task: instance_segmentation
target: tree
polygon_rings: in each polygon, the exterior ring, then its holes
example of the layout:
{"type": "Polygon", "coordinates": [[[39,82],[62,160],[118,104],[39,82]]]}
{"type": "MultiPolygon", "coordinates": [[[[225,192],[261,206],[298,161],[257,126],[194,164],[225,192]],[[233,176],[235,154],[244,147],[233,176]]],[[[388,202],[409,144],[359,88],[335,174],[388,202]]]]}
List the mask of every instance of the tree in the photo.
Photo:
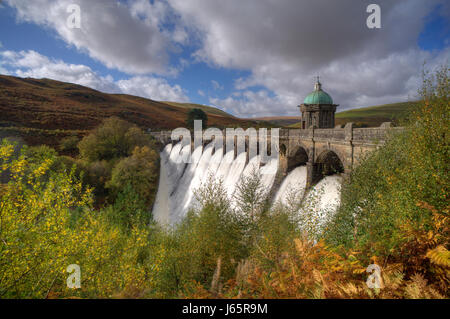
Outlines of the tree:
{"type": "Polygon", "coordinates": [[[135,125],[115,117],[111,117],[103,121],[103,123],[90,134],[84,137],[78,145],[81,157],[89,162],[107,160],[107,161],[124,157],[130,156],[136,146],[150,145],[151,141],[150,137],[145,135],[143,131],[135,125]]]}
{"type": "Polygon", "coordinates": [[[192,109],[188,112],[187,117],[186,124],[188,128],[194,128],[194,120],[202,120],[202,123],[203,127],[207,127],[207,123],[208,119],[207,114],[202,110],[197,108],[193,108],[195,109],[192,109]]]}
{"type": "Polygon", "coordinates": [[[147,205],[151,205],[153,201],[156,191],[159,165],[158,164],[158,153],[154,150],[146,146],[142,147],[137,146],[134,150],[132,156],[121,159],[115,166],[112,171],[111,180],[107,183],[107,187],[113,190],[117,195],[128,183],[133,189],[147,205]]]}

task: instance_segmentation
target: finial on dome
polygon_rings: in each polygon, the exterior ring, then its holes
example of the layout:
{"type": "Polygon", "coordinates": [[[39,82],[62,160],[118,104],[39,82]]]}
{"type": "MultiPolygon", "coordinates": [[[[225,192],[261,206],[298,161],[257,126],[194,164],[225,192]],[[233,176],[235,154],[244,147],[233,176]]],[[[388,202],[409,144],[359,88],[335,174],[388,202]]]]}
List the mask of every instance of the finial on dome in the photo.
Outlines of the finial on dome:
{"type": "Polygon", "coordinates": [[[321,87],[320,78],[321,77],[317,76],[317,80],[315,84],[315,91],[317,91],[321,90],[321,87]]]}

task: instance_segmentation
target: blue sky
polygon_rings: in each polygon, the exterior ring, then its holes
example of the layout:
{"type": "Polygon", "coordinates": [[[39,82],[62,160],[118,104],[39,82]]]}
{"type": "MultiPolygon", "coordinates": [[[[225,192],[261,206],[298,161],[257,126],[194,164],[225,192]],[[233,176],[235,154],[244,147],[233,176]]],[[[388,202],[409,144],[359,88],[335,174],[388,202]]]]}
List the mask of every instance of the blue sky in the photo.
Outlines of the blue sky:
{"type": "Polygon", "coordinates": [[[344,0],[339,2],[322,0],[312,1],[284,0],[275,2],[268,0],[227,1],[203,0],[166,0],[162,1],[132,0],[118,2],[114,0],[83,0],[5,0],[0,9],[0,73],[26,77],[45,77],[85,85],[105,92],[134,94],[157,100],[172,100],[214,105],[237,116],[246,117],[281,115],[299,115],[296,107],[312,89],[315,75],[320,74],[325,89],[343,109],[415,99],[424,60],[430,69],[449,62],[449,5],[444,1],[407,0],[395,2],[380,0],[382,29],[370,31],[366,26],[365,1],[344,0]],[[67,29],[67,6],[74,3],[81,7],[81,30],[67,29]],[[311,21],[322,21],[314,25],[311,21]]]}

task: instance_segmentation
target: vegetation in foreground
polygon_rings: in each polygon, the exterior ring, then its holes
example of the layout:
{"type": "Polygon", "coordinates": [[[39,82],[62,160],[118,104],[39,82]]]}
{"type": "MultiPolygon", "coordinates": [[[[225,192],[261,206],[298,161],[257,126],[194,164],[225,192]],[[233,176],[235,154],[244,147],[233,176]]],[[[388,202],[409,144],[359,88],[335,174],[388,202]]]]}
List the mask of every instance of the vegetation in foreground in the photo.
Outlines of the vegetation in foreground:
{"type": "Polygon", "coordinates": [[[425,77],[420,104],[406,131],[392,138],[363,162],[343,187],[342,204],[338,212],[320,227],[310,227],[298,222],[298,207],[294,200],[285,206],[270,207],[257,174],[240,181],[236,198],[237,206],[232,208],[221,183],[207,182],[197,192],[198,208],[191,210],[186,218],[174,229],[163,229],[151,222],[148,210],[136,214],[148,198],[130,182],[143,176],[133,176],[127,184],[119,179],[129,174],[146,174],[150,169],[136,170],[127,168],[150,158],[136,131],[129,127],[122,130],[121,139],[108,139],[118,123],[98,129],[94,136],[79,143],[81,160],[68,163],[49,148],[23,148],[19,155],[9,141],[3,141],[0,148],[2,179],[0,215],[0,298],[66,298],[71,297],[94,298],[110,297],[181,298],[421,298],[449,298],[448,286],[450,275],[448,203],[449,184],[449,96],[448,67],[425,77]],[[94,191],[84,179],[89,172],[83,161],[112,173],[94,191]],[[80,264],[82,272],[81,290],[67,289],[65,267],[73,263],[80,264]],[[366,286],[366,267],[374,262],[382,268],[381,289],[371,289],[366,286]],[[102,187],[109,191],[107,204],[94,207],[94,193],[102,187]]]}

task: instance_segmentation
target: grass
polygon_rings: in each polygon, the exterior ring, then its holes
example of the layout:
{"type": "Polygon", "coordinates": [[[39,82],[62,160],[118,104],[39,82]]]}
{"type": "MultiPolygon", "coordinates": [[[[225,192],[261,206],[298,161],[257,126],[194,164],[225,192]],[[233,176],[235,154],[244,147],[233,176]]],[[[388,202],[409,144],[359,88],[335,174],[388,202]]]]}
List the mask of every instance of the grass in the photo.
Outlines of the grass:
{"type": "Polygon", "coordinates": [[[202,110],[206,112],[206,113],[213,114],[221,116],[235,118],[234,116],[221,110],[211,106],[198,104],[190,103],[181,103],[177,102],[165,101],[166,104],[178,107],[180,107],[188,109],[192,109],[197,108],[202,110]]]}

